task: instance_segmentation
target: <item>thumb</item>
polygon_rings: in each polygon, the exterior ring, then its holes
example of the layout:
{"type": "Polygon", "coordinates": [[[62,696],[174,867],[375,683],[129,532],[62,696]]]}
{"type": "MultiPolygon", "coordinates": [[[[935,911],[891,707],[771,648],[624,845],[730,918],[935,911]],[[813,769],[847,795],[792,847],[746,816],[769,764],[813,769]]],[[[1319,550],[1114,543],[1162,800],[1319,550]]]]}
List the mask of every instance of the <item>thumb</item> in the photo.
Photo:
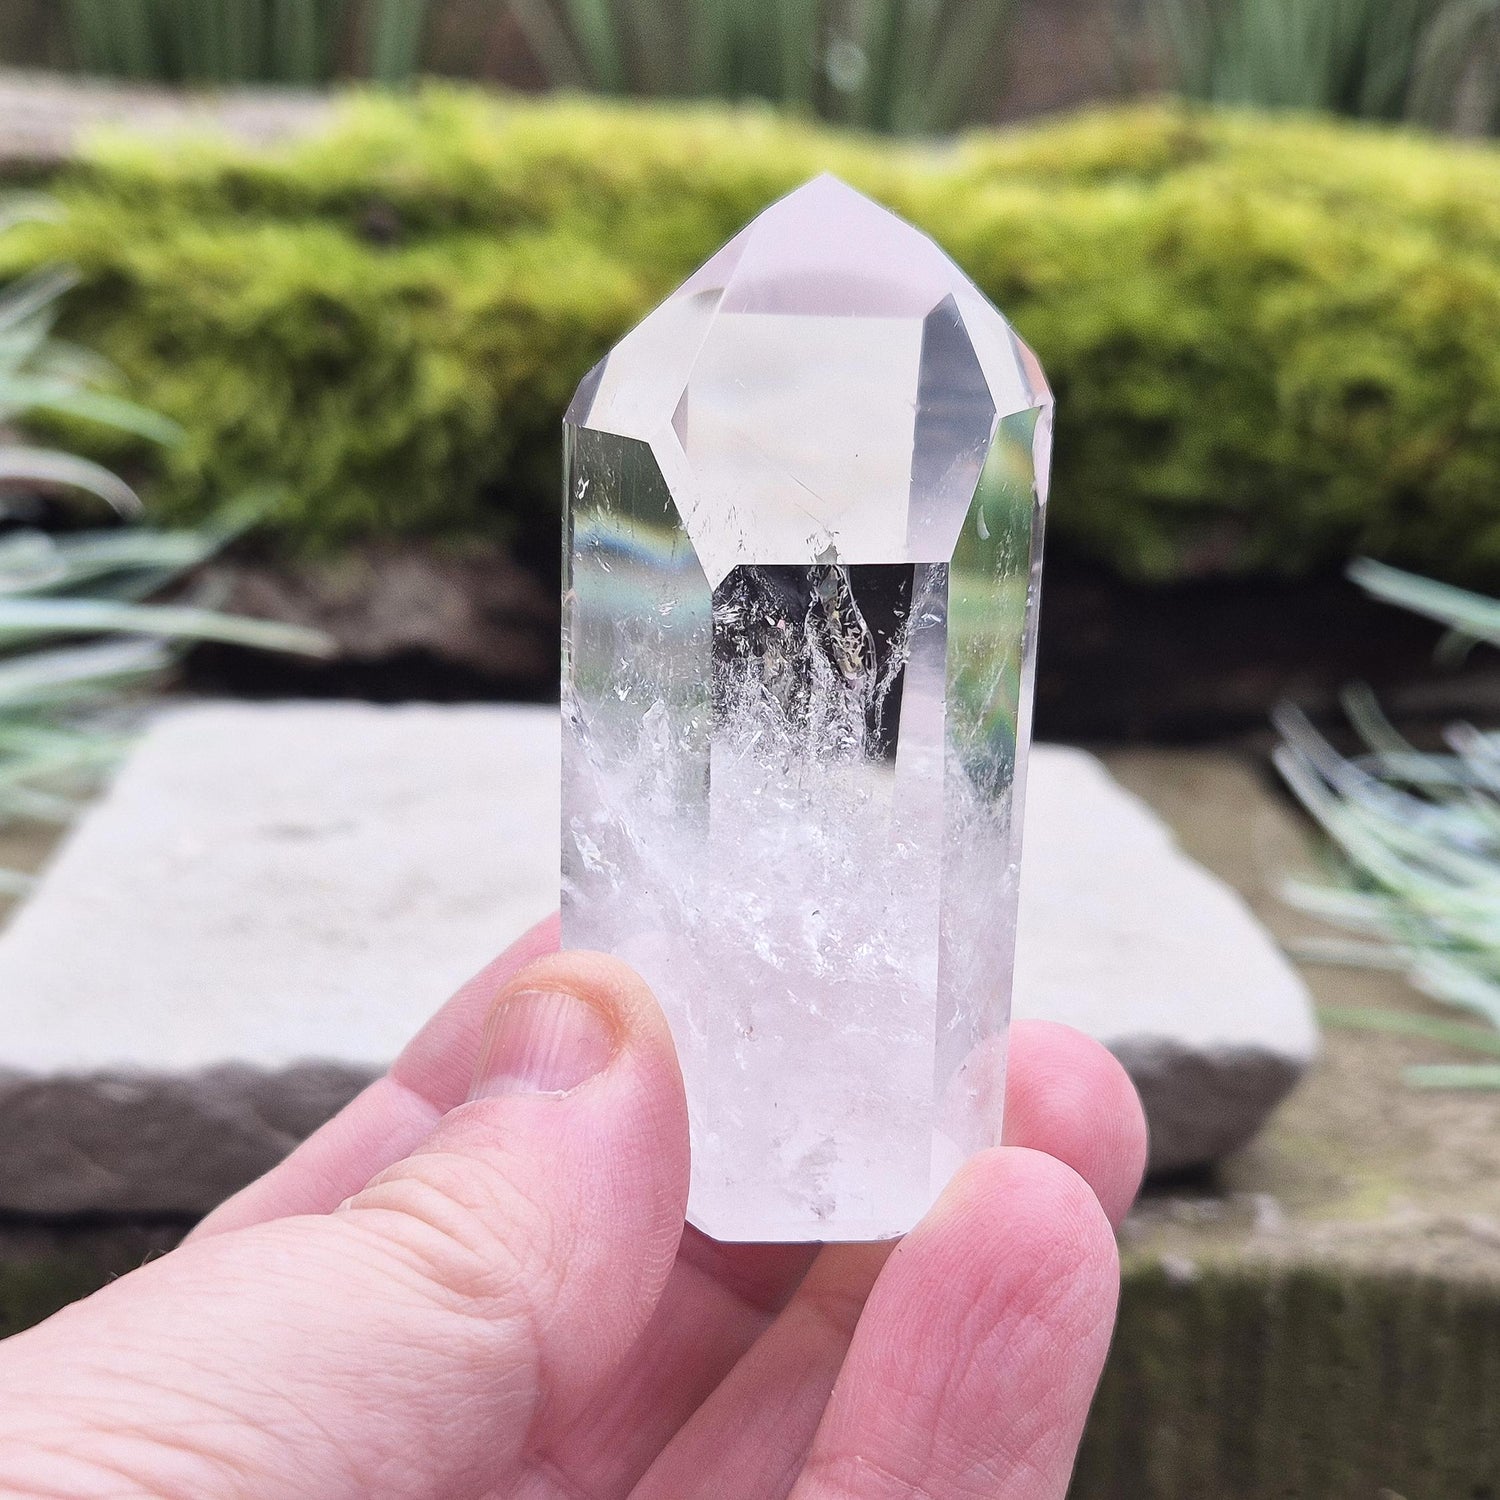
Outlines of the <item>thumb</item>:
{"type": "Polygon", "coordinates": [[[422,1145],[330,1214],[276,1220],[192,1242],[0,1347],[0,1492],[283,1497],[427,1496],[485,1492],[519,1482],[641,1332],[664,1286],[681,1234],[688,1176],[687,1128],[681,1081],[666,1023],[644,984],[620,963],[574,952],[547,957],[518,974],[496,998],[469,1101],[443,1118],[422,1145]]]}

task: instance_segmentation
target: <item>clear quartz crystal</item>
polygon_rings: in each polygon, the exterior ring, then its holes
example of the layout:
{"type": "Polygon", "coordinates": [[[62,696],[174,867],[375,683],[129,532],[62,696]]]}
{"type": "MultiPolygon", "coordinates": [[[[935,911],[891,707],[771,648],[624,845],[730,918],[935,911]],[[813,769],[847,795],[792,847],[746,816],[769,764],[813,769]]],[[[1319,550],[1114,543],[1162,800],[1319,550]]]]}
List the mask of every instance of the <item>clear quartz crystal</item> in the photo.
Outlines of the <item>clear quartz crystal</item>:
{"type": "Polygon", "coordinates": [[[966,1156],[999,1141],[1040,554],[1053,402],[1036,359],[987,300],[928,238],[826,175],[766,210],[622,341],[583,381],[565,420],[563,942],[618,954],[645,976],[668,1013],[685,1076],[692,1142],[691,1222],[723,1240],[857,1240],[893,1237],[913,1227],[966,1156]]]}

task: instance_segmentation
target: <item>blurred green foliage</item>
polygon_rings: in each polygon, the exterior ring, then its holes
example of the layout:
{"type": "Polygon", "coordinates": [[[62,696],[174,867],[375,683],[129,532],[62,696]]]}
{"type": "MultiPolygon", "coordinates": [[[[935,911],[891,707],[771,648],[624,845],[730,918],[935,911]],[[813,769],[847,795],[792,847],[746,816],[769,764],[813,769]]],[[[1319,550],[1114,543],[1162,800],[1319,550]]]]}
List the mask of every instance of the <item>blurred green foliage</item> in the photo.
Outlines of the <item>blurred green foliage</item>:
{"type": "Polygon", "coordinates": [[[1178,87],[1192,97],[1220,103],[1327,110],[1363,118],[1393,120],[1402,118],[1418,66],[1425,27],[1438,8],[1427,0],[1159,0],[1179,69],[1178,87]]]}
{"type": "Polygon", "coordinates": [[[429,0],[222,0],[63,0],[71,59],[83,72],[138,80],[201,83],[269,82],[304,85],[322,84],[343,70],[344,55],[357,35],[362,49],[362,72],[385,83],[409,82],[419,67],[429,0]]]}
{"type": "Polygon", "coordinates": [[[1060,400],[1052,536],[1132,577],[1162,579],[1240,571],[1293,575],[1363,552],[1454,579],[1500,579],[1500,155],[1491,150],[1352,126],[1149,107],[964,138],[939,150],[875,144],[751,111],[510,102],[450,91],[352,102],[331,134],[275,152],[214,143],[105,143],[51,184],[67,214],[0,240],[0,275],[64,259],[80,276],[66,325],[108,356],[135,392],[187,432],[169,452],[124,453],[95,433],[79,434],[93,457],[129,461],[159,520],[196,521],[249,484],[278,483],[287,495],[272,520],[286,546],[314,550],[366,535],[492,535],[554,524],[560,415],[577,380],[614,340],[766,202],[828,167],[933,233],[1016,324],[1041,357],[1060,400]]]}
{"type": "Polygon", "coordinates": [[[931,133],[952,128],[992,107],[1002,88],[1004,43],[1013,12],[1012,0],[510,0],[510,7],[552,83],[632,96],[685,96],[772,101],[840,123],[901,134],[931,133]]]}
{"type": "Polygon", "coordinates": [[[1500,0],[1154,0],[1177,90],[1189,97],[1218,104],[1322,111],[1370,120],[1415,120],[1438,127],[1461,125],[1494,131],[1500,127],[1500,0]]]}
{"type": "MultiPolygon", "coordinates": [[[[1292,880],[1282,893],[1292,905],[1351,934],[1349,939],[1315,939],[1294,945],[1297,956],[1314,961],[1403,972],[1414,989],[1438,1001],[1475,1013],[1489,1024],[1482,1031],[1416,1012],[1344,1007],[1323,1018],[1342,1026],[1391,1031],[1459,1047],[1488,1060],[1414,1065],[1404,1072],[1413,1087],[1500,1089],[1500,1027],[1500,736],[1463,723],[1447,726],[1444,751],[1423,750],[1406,740],[1384,716],[1368,686],[1345,692],[1346,713],[1362,747],[1354,759],[1341,754],[1292,703],[1282,704],[1273,718],[1281,739],[1272,758],[1287,785],[1328,836],[1336,852],[1334,883],[1292,880]]],[[[1395,569],[1367,558],[1350,564],[1349,576],[1374,597],[1447,626],[1438,655],[1460,659],[1479,643],[1500,648],[1500,600],[1395,569]]]]}
{"type": "MultiPolygon", "coordinates": [[[[554,84],[620,95],[755,99],[781,103],[800,113],[902,134],[946,130],[993,105],[1003,85],[1003,52],[1015,0],[508,0],[473,22],[477,35],[512,36],[554,84]],[[507,10],[516,31],[505,30],[507,10]]],[[[445,0],[63,0],[60,34],[68,59],[83,72],[130,79],[196,83],[276,82],[310,86],[353,73],[393,85],[409,82],[422,67],[430,33],[450,21],[456,7],[445,0]]]]}

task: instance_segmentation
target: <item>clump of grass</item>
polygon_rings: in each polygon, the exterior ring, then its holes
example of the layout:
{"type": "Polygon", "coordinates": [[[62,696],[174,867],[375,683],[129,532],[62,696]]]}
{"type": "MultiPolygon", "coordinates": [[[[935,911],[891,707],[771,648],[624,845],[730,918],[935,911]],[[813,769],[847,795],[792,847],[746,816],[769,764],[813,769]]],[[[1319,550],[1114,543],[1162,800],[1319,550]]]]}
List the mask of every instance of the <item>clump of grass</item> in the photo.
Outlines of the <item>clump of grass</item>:
{"type": "MultiPolygon", "coordinates": [[[[67,820],[77,808],[77,797],[128,743],[119,711],[130,693],[161,680],[184,641],[209,640],[322,655],[328,643],[317,633],[276,623],[228,616],[209,609],[201,596],[188,602],[151,603],[152,597],[202,564],[245,524],[258,506],[251,500],[230,509],[218,524],[195,531],[161,531],[133,525],[53,535],[19,520],[40,498],[58,494],[89,496],[130,517],[141,505],[131,486],[102,466],[57,449],[33,445],[19,436],[25,418],[41,413],[83,419],[167,443],[176,438],[176,426],[146,410],[93,389],[101,362],[53,336],[57,307],[73,280],[68,271],[48,268],[0,290],[0,823],[16,819],[67,820]]],[[[0,207],[0,224],[51,212],[46,203],[15,201],[0,207]]],[[[0,868],[0,893],[17,894],[27,886],[25,876],[0,868]]]]}
{"type": "Polygon", "coordinates": [[[1500,0],[1155,0],[1152,8],[1178,92],[1212,104],[1322,111],[1370,120],[1416,120],[1426,124],[1494,133],[1500,126],[1500,92],[1494,84],[1500,45],[1500,0]]]}
{"type": "Polygon", "coordinates": [[[72,60],[84,72],[136,80],[208,84],[269,83],[314,86],[352,70],[388,85],[408,84],[420,70],[429,8],[428,0],[258,0],[63,0],[72,60]]]}
{"type": "Polygon", "coordinates": [[[1015,15],[1012,0],[704,0],[510,0],[511,10],[552,84],[641,97],[757,98],[864,129],[900,134],[924,134],[949,130],[986,113],[1004,86],[1007,43],[1015,15]]]}
{"type": "MultiPolygon", "coordinates": [[[[1336,885],[1294,882],[1286,890],[1292,904],[1351,933],[1350,940],[1300,945],[1302,957],[1402,971],[1416,988],[1432,998],[1475,1014],[1486,1024],[1477,1028],[1399,1012],[1352,1009],[1327,1012],[1330,1023],[1398,1031],[1500,1057],[1500,734],[1457,723],[1445,732],[1445,751],[1419,751],[1389,724],[1368,688],[1346,693],[1345,708],[1364,750],[1346,758],[1296,709],[1285,705],[1274,718],[1281,740],[1273,758],[1284,780],[1331,839],[1341,857],[1343,879],[1336,885]]],[[[1500,646],[1500,602],[1363,559],[1350,568],[1353,579],[1375,596],[1448,626],[1443,651],[1462,652],[1481,642],[1500,646]]],[[[1406,1071],[1407,1081],[1418,1087],[1500,1088],[1500,1062],[1413,1067],[1406,1071]]]]}
{"type": "MultiPolygon", "coordinates": [[[[183,642],[210,640],[266,649],[322,654],[327,644],[317,633],[277,623],[229,616],[195,604],[154,604],[142,601],[206,561],[226,540],[228,532],[165,532],[130,527],[57,536],[22,529],[0,538],[0,823],[20,819],[67,822],[78,809],[79,799],[118,758],[132,739],[125,709],[131,698],[165,679],[183,642]]],[[[18,894],[28,887],[25,876],[0,868],[0,893],[18,894]]]]}

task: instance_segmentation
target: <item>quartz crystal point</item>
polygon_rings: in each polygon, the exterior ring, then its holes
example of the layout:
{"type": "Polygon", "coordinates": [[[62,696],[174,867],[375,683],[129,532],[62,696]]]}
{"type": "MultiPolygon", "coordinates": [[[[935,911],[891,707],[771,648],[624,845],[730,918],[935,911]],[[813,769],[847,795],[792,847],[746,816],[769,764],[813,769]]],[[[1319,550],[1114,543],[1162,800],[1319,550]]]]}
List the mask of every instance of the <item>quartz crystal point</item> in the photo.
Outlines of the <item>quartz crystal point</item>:
{"type": "Polygon", "coordinates": [[[1040,547],[1053,403],[1038,363],[1002,317],[930,239],[826,175],[767,209],[627,336],[583,381],[565,418],[563,942],[616,953],[645,976],[668,1013],[685,1077],[692,1143],[691,1222],[721,1240],[849,1240],[894,1237],[915,1225],[962,1161],[1000,1138],[1040,547]]]}

